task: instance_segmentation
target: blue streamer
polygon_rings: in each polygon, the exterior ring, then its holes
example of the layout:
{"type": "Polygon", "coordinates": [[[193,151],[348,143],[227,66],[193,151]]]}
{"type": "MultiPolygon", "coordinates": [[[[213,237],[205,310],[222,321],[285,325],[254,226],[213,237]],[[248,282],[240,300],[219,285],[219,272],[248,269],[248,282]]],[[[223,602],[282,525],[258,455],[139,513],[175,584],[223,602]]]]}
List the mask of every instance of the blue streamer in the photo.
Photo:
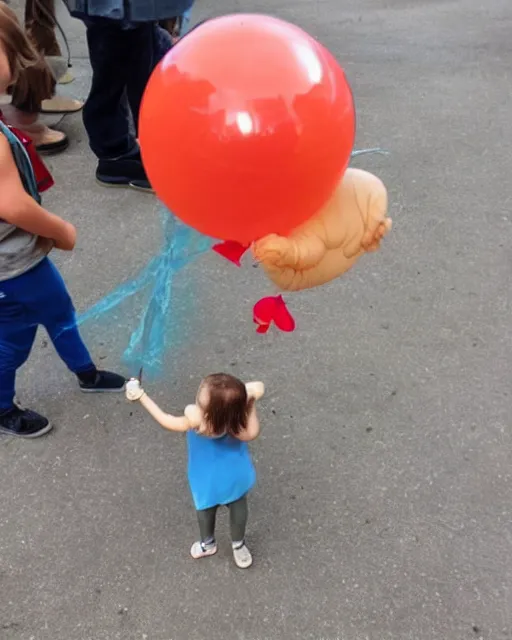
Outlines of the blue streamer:
{"type": "Polygon", "coordinates": [[[165,209],[162,216],[162,221],[164,241],[162,249],[158,256],[152,259],[137,277],[121,285],[82,314],[76,319],[79,326],[86,322],[100,318],[127,299],[142,291],[147,287],[152,286],[150,301],[143,313],[136,329],[132,334],[122,358],[134,373],[142,367],[151,376],[157,376],[161,374],[163,366],[163,359],[169,346],[169,329],[172,319],[172,299],[174,279],[175,275],[200,255],[211,248],[213,241],[180,222],[165,209]]]}

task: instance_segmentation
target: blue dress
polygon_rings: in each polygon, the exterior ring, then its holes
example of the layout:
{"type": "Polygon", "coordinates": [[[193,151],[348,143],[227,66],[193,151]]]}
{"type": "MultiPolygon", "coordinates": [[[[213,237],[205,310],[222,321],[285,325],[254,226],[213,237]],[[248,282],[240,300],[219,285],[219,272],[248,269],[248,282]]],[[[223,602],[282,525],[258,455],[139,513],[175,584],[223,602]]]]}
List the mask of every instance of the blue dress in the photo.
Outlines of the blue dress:
{"type": "Polygon", "coordinates": [[[247,443],[241,441],[228,435],[215,438],[200,435],[192,430],[187,432],[188,460],[188,479],[196,510],[204,510],[215,506],[228,504],[241,498],[253,487],[256,481],[256,474],[247,443]]]}

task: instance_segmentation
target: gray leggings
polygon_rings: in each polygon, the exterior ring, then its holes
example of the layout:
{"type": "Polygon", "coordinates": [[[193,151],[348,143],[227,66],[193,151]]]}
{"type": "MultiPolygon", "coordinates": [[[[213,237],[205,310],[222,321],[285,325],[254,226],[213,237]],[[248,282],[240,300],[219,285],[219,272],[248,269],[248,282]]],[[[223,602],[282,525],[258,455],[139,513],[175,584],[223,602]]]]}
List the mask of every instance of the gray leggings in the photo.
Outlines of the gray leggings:
{"type": "MultiPolygon", "coordinates": [[[[248,514],[247,498],[245,495],[238,500],[227,505],[230,515],[230,527],[231,537],[233,542],[240,542],[244,540],[248,514]]],[[[218,505],[207,509],[197,511],[201,542],[208,543],[214,540],[215,536],[215,524],[218,505]]]]}

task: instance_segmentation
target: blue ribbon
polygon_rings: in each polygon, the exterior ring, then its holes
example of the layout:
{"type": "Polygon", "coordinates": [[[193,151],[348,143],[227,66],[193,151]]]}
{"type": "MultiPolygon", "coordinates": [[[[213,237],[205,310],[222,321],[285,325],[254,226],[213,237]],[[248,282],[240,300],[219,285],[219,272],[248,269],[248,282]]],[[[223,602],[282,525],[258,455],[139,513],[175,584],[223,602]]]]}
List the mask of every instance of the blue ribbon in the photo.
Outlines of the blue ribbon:
{"type": "Polygon", "coordinates": [[[162,221],[164,241],[161,252],[133,279],[122,284],[78,317],[77,322],[79,326],[91,320],[96,320],[147,287],[152,287],[149,303],[143,312],[136,330],[132,334],[128,346],[124,352],[123,359],[132,372],[136,372],[142,367],[149,376],[158,376],[162,372],[164,356],[169,346],[169,330],[172,319],[172,299],[174,279],[177,273],[203,253],[211,248],[213,241],[178,221],[169,211],[165,210],[162,216],[162,221]]]}

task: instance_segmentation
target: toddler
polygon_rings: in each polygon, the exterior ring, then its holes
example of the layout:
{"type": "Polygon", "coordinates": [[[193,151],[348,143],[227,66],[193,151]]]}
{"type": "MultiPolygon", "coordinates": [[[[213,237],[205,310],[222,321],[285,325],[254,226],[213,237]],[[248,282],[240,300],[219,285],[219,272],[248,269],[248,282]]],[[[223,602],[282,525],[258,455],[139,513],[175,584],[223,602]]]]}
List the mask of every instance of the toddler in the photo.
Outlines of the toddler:
{"type": "Polygon", "coordinates": [[[247,494],[255,484],[256,475],[247,444],[258,437],[260,429],[255,403],[264,393],[264,385],[260,382],[244,383],[231,375],[220,373],[207,376],[201,383],[196,398],[196,405],[187,406],[183,416],[177,417],[163,412],[141,387],[139,380],[133,379],[127,383],[126,394],[129,401],[139,401],[155,420],[163,427],[171,431],[186,432],[188,449],[188,479],[199,522],[200,539],[191,546],[191,556],[196,559],[214,555],[217,551],[215,532],[216,514],[219,506],[227,506],[229,510],[233,556],[237,567],[245,569],[252,565],[252,556],[245,542],[245,534],[248,515],[247,494]]]}

